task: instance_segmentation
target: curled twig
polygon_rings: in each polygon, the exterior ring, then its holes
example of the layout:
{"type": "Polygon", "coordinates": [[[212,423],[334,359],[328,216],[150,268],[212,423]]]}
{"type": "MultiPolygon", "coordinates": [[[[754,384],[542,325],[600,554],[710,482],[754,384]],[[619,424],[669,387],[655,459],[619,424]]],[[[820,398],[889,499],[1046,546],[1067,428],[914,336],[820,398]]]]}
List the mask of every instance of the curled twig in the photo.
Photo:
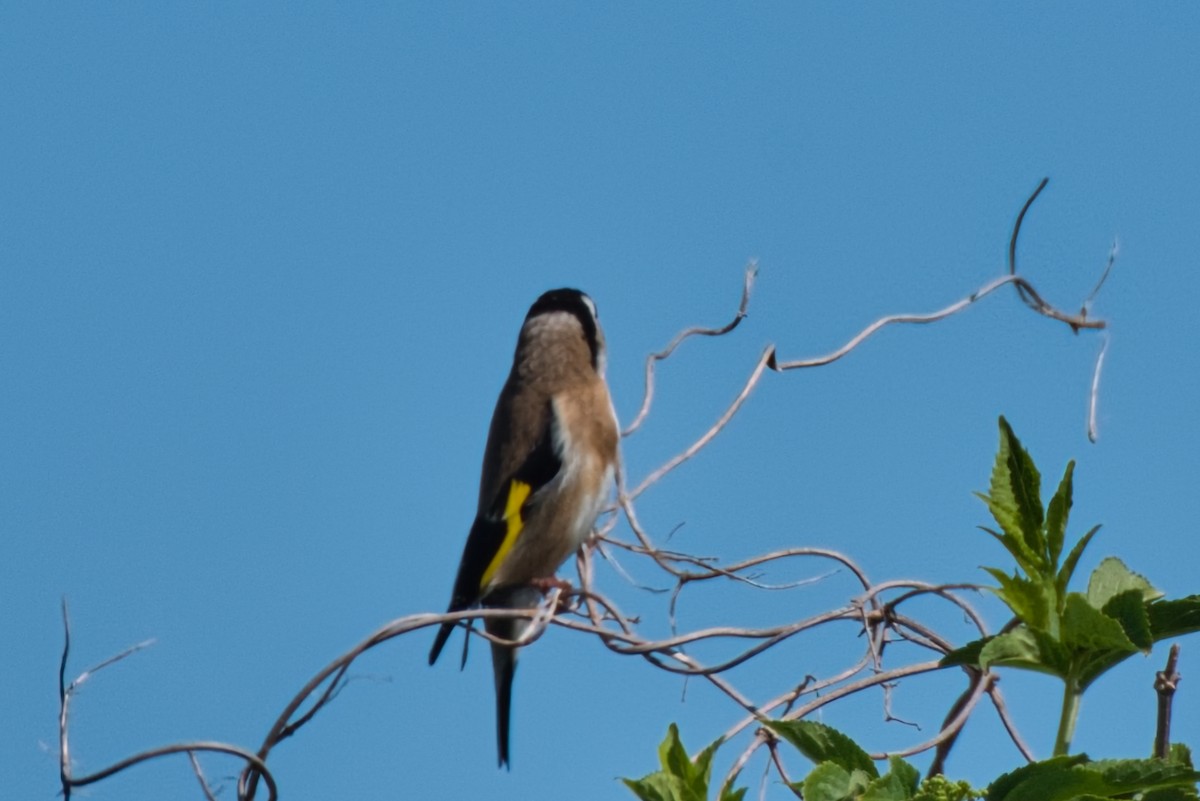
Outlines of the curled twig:
{"type": "Polygon", "coordinates": [[[627,437],[636,431],[644,421],[648,414],[652,403],[654,392],[655,364],[670,357],[678,346],[685,340],[693,336],[721,336],[735,329],[746,316],[751,293],[758,270],[757,262],[751,261],[745,268],[741,301],[735,316],[731,322],[719,328],[692,327],[678,333],[665,348],[648,356],[645,363],[645,387],[643,401],[634,419],[622,432],[622,437],[627,437]]]}

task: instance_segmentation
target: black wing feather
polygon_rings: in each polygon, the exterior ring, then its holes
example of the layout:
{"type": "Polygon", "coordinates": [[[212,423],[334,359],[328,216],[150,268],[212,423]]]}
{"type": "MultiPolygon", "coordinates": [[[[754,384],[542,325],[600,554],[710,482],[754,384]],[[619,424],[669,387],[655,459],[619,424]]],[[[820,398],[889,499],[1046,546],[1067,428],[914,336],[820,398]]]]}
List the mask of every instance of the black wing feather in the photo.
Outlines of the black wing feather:
{"type": "MultiPolygon", "coordinates": [[[[507,522],[503,517],[514,480],[531,486],[531,491],[523,506],[522,515],[533,502],[539,490],[554,480],[563,465],[555,443],[555,417],[552,406],[545,418],[547,422],[536,444],[512,476],[501,484],[485,513],[476,517],[465,544],[454,586],[448,612],[456,612],[474,606],[481,598],[481,584],[484,574],[499,550],[507,532],[507,522]]],[[[444,623],[439,630],[429,656],[429,663],[434,664],[453,629],[455,623],[444,623]]]]}

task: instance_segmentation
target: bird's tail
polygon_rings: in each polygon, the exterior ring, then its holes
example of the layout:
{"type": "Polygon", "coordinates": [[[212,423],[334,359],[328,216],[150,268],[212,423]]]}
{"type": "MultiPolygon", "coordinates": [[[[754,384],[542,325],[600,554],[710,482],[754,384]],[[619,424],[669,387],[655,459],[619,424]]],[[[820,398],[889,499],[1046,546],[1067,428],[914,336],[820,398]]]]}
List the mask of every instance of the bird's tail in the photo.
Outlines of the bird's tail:
{"type": "Polygon", "coordinates": [[[438,632],[430,652],[428,660],[430,665],[434,664],[438,658],[456,624],[452,622],[443,623],[438,632]]]}
{"type": "MultiPolygon", "coordinates": [[[[517,648],[492,642],[491,646],[495,684],[498,757],[499,766],[507,768],[510,764],[510,752],[509,747],[512,687],[517,661],[517,648]]],[[[494,608],[525,609],[536,608],[542,599],[542,592],[535,587],[521,586],[492,593],[486,600],[486,606],[494,608]]],[[[532,622],[527,619],[512,618],[487,620],[485,625],[490,634],[508,640],[515,640],[523,634],[532,622]]]]}

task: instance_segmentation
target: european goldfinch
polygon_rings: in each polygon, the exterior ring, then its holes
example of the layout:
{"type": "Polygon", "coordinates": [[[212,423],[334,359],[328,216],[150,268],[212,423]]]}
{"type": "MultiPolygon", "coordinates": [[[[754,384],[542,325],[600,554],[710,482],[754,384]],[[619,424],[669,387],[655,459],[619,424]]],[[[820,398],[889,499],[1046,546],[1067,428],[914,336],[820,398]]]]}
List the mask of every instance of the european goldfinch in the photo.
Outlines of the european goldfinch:
{"type": "MultiPolygon", "coordinates": [[[[605,379],[605,344],[594,302],[576,289],[557,289],[542,294],[528,311],[518,337],[512,369],[496,403],[484,455],[477,513],[464,547],[448,611],[455,612],[478,605],[496,608],[535,608],[543,598],[538,582],[553,578],[556,570],[586,539],[611,491],[618,460],[618,426],[605,379]]],[[[509,726],[512,683],[516,664],[516,648],[491,644],[495,683],[499,765],[509,764],[509,726]]],[[[531,625],[528,619],[485,620],[488,633],[507,640],[515,640],[531,625]]],[[[456,624],[442,624],[428,657],[434,664],[456,624]]]]}

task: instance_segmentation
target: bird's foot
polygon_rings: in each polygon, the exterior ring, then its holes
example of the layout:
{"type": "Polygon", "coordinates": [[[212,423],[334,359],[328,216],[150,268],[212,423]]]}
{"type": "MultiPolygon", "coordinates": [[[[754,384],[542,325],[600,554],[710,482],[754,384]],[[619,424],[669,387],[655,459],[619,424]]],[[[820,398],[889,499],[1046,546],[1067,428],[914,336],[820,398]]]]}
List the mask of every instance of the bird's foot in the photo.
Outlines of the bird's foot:
{"type": "Polygon", "coordinates": [[[533,579],[529,584],[545,593],[553,589],[558,589],[566,593],[573,592],[575,587],[567,580],[561,579],[556,576],[533,579]]]}

